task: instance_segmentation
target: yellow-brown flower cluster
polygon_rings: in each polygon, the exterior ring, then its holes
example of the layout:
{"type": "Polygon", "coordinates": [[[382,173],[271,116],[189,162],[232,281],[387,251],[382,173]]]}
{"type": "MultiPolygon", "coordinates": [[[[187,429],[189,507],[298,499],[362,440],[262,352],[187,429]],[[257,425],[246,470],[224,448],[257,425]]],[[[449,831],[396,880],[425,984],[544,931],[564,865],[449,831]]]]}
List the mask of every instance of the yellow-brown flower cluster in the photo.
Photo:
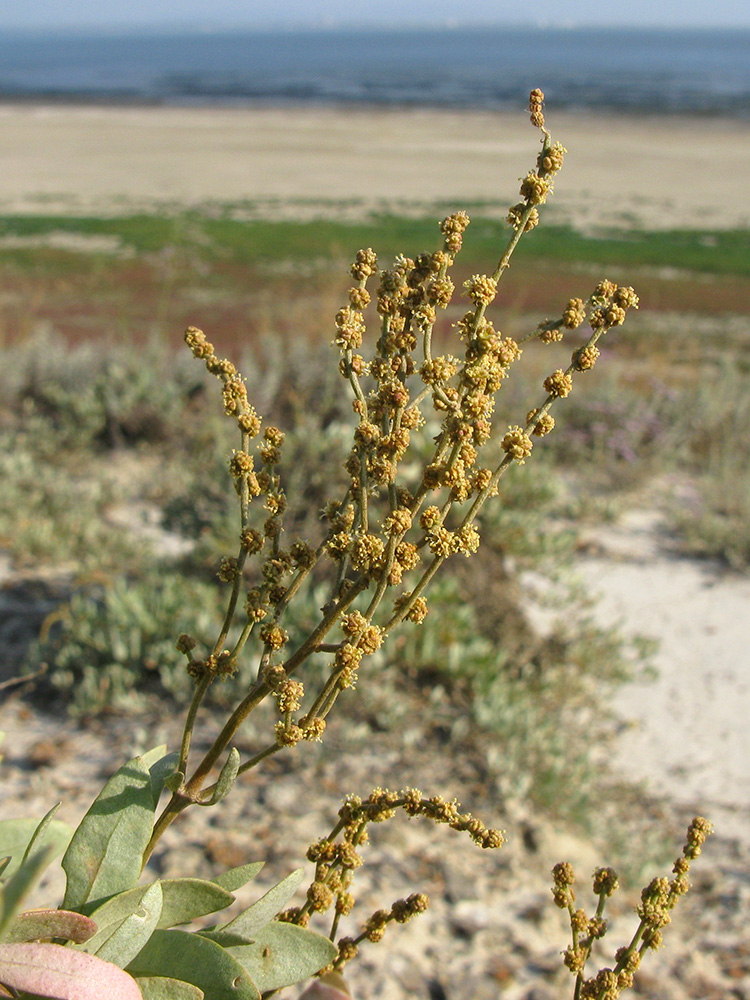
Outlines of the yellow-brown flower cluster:
{"type": "Polygon", "coordinates": [[[209,372],[219,378],[223,385],[223,393],[224,407],[226,415],[236,417],[240,430],[252,438],[260,432],[261,421],[254,409],[248,402],[246,385],[233,363],[225,359],[220,359],[215,355],[213,345],[205,339],[205,334],[200,329],[191,326],[185,332],[184,339],[193,356],[204,361],[209,372]]]}
{"type": "Polygon", "coordinates": [[[530,120],[533,125],[540,129],[544,129],[545,125],[545,121],[543,112],[544,94],[541,89],[535,88],[530,92],[529,101],[530,120]]]}
{"type": "Polygon", "coordinates": [[[445,238],[445,250],[451,254],[456,254],[461,249],[463,234],[468,226],[470,221],[468,216],[463,210],[446,217],[440,224],[440,230],[445,238]]]}
{"type": "Polygon", "coordinates": [[[542,386],[549,395],[558,398],[563,398],[568,396],[572,389],[572,380],[569,374],[560,369],[558,369],[545,379],[542,386]]]}
{"type": "Polygon", "coordinates": [[[682,855],[674,862],[672,879],[661,877],[654,878],[642,891],[640,903],[636,909],[640,924],[629,945],[616,949],[614,968],[604,968],[588,979],[584,978],[584,970],[594,942],[604,937],[608,929],[603,913],[606,900],[618,889],[618,876],[612,868],[597,868],[593,877],[593,891],[600,899],[596,912],[591,918],[581,909],[575,910],[574,873],[569,863],[560,863],[553,868],[553,897],[556,905],[569,911],[573,942],[562,955],[565,966],[578,977],[576,989],[580,997],[590,1000],[617,1000],[621,992],[633,986],[635,973],[646,950],[659,948],[662,940],[662,930],[671,920],[671,912],[679,898],[688,891],[687,875],[691,860],[698,854],[712,828],[706,820],[698,816],[690,825],[682,855]]]}
{"type": "Polygon", "coordinates": [[[525,459],[529,457],[533,448],[533,443],[526,432],[519,426],[515,425],[510,427],[508,431],[503,438],[501,444],[502,449],[517,462],[520,464],[525,464],[525,459]]]}

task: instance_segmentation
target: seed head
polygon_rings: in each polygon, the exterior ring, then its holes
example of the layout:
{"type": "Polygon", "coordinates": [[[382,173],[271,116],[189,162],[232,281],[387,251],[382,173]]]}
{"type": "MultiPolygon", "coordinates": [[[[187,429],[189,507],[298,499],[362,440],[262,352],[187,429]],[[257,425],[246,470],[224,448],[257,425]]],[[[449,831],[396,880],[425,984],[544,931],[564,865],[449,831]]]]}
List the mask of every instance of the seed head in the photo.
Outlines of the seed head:
{"type": "Polygon", "coordinates": [[[607,867],[596,868],[593,877],[593,892],[597,895],[611,896],[619,887],[618,875],[614,869],[607,867]]]}
{"type": "Polygon", "coordinates": [[[304,687],[301,681],[291,678],[287,678],[282,682],[274,693],[277,699],[278,709],[281,714],[285,714],[299,711],[304,693],[304,687]]]}
{"type": "Polygon", "coordinates": [[[531,425],[533,421],[532,433],[536,436],[544,436],[552,431],[555,425],[555,419],[551,414],[547,413],[542,414],[535,422],[539,409],[532,409],[527,415],[527,424],[531,425]]]}
{"type": "Polygon", "coordinates": [[[510,427],[508,431],[502,439],[501,446],[505,452],[520,464],[524,464],[526,458],[530,456],[533,448],[533,443],[527,434],[520,426],[515,425],[510,427]]]}
{"type": "Polygon", "coordinates": [[[355,279],[363,281],[377,271],[377,256],[371,248],[359,250],[356,255],[355,260],[350,269],[350,272],[355,279]]]}
{"type": "Polygon", "coordinates": [[[572,298],[569,301],[562,315],[563,326],[568,329],[575,329],[579,327],[584,323],[586,314],[584,302],[579,298],[572,298]]]}
{"type": "Polygon", "coordinates": [[[558,369],[545,379],[543,383],[543,388],[552,396],[559,398],[563,398],[568,396],[572,389],[572,380],[570,376],[561,369],[558,369]]]}
{"type": "Polygon", "coordinates": [[[552,189],[552,186],[550,181],[534,172],[529,172],[522,181],[520,189],[520,193],[527,203],[535,206],[544,203],[552,189]]]}
{"type": "Polygon", "coordinates": [[[464,290],[466,294],[475,305],[487,305],[491,303],[495,297],[497,289],[497,284],[496,280],[486,275],[475,274],[463,284],[464,290]]]}
{"type": "MultiPolygon", "coordinates": [[[[526,203],[520,202],[510,209],[507,216],[507,221],[510,226],[517,231],[521,228],[523,216],[528,211],[529,207],[526,203]]],[[[539,213],[537,208],[533,207],[527,215],[525,224],[523,226],[523,232],[529,232],[539,224],[539,213]]]]}
{"type": "Polygon", "coordinates": [[[596,362],[600,354],[599,349],[592,345],[583,347],[574,352],[572,356],[572,362],[577,371],[591,370],[596,362]]]}

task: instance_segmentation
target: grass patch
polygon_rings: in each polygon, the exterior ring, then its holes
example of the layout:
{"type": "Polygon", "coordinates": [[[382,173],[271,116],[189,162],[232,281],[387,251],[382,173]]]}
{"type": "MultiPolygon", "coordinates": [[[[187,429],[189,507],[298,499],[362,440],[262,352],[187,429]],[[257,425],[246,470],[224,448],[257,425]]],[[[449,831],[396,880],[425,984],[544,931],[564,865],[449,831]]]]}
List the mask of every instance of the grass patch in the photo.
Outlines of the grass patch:
{"type": "MultiPolygon", "coordinates": [[[[107,218],[30,215],[0,215],[0,238],[29,238],[61,233],[87,237],[113,236],[138,254],[154,253],[176,245],[189,245],[207,258],[249,263],[307,260],[316,256],[335,261],[377,241],[382,258],[394,257],[404,245],[429,250],[438,244],[435,220],[380,214],[361,221],[321,220],[245,220],[187,211],[173,216],[138,214],[107,218]]],[[[649,232],[628,230],[586,235],[568,226],[548,226],[535,232],[519,246],[518,261],[580,262],[605,267],[667,268],[713,275],[750,276],[750,230],[713,231],[683,230],[649,232]]],[[[493,258],[509,236],[508,225],[501,219],[475,217],[461,255],[466,266],[493,258]]]]}

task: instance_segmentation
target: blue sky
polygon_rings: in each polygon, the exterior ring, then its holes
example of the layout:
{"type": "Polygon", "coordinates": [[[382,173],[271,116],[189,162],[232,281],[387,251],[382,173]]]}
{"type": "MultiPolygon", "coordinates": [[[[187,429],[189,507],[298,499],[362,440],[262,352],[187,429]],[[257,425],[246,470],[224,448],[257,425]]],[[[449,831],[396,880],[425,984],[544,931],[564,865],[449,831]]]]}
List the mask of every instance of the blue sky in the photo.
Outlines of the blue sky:
{"type": "Polygon", "coordinates": [[[29,28],[171,26],[179,25],[200,28],[244,25],[250,27],[365,25],[431,24],[525,23],[557,25],[614,25],[680,27],[750,27],[750,4],[745,0],[627,0],[534,0],[533,5],[501,0],[457,0],[305,0],[0,0],[0,28],[29,28]]]}

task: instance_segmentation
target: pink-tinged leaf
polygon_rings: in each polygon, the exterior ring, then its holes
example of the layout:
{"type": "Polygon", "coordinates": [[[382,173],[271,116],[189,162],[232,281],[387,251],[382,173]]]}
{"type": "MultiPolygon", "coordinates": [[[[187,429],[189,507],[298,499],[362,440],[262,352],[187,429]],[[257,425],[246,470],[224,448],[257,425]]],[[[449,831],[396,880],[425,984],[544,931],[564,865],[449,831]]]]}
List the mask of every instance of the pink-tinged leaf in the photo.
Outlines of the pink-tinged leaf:
{"type": "Polygon", "coordinates": [[[134,979],[116,966],[91,955],[55,944],[40,943],[0,944],[0,981],[12,988],[60,1000],[142,1000],[142,996],[134,979]]]}
{"type": "Polygon", "coordinates": [[[52,938],[58,938],[82,944],[97,932],[97,925],[95,921],[81,914],[70,911],[51,909],[38,909],[18,914],[8,936],[8,943],[32,942],[52,938]]]}

